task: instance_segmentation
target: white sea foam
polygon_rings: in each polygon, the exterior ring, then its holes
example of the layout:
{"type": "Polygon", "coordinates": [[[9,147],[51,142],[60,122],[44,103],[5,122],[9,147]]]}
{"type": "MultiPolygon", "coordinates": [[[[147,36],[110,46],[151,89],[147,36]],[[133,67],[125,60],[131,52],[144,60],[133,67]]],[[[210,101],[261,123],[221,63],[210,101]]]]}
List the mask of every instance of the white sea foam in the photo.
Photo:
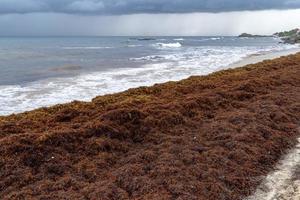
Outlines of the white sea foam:
{"type": "Polygon", "coordinates": [[[178,41],[184,41],[186,39],[182,38],[176,38],[173,40],[178,41]]]}
{"type": "Polygon", "coordinates": [[[126,46],[132,48],[137,47],[142,47],[144,45],[128,45],[126,46]]]}
{"type": "Polygon", "coordinates": [[[147,56],[136,58],[130,58],[131,61],[158,61],[166,59],[166,57],[161,55],[150,55],[152,56],[147,56]]]}
{"type": "Polygon", "coordinates": [[[110,49],[115,47],[103,46],[89,46],[87,47],[62,47],[63,49],[68,50],[78,50],[85,49],[90,50],[105,49],[110,49]]]}
{"type": "Polygon", "coordinates": [[[158,43],[154,44],[154,47],[166,49],[164,48],[178,48],[182,47],[181,43],[177,42],[175,43],[158,43]]]}
{"type": "Polygon", "coordinates": [[[221,37],[212,37],[210,38],[198,39],[195,41],[201,41],[199,42],[206,41],[213,41],[220,40],[223,38],[221,37]]]}
{"type": "Polygon", "coordinates": [[[214,38],[210,38],[210,40],[220,40],[222,38],[220,37],[212,37],[214,38]]]}
{"type": "Polygon", "coordinates": [[[172,80],[174,81],[186,78],[192,75],[205,75],[220,70],[224,69],[231,64],[239,61],[248,56],[266,51],[283,49],[280,47],[261,48],[253,47],[227,47],[221,46],[219,47],[206,47],[188,48],[177,51],[166,51],[166,53],[161,55],[151,55],[140,58],[133,58],[132,62],[143,62],[139,68],[128,68],[114,69],[107,71],[89,73],[73,77],[56,78],[52,78],[34,82],[23,85],[4,85],[0,86],[0,115],[7,115],[13,113],[17,113],[33,109],[76,100],[90,101],[94,96],[118,92],[131,88],[142,86],[147,86],[172,80]]]}

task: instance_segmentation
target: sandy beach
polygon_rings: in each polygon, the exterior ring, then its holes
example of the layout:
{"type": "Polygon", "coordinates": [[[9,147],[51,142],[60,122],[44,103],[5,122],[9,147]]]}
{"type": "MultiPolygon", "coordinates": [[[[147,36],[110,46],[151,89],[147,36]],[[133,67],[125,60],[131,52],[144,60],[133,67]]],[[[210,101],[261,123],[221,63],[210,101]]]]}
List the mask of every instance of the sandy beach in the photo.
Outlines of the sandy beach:
{"type": "Polygon", "coordinates": [[[261,1],[213,0],[112,0],[0,0],[0,200],[300,200],[300,0],[261,1]]]}
{"type": "Polygon", "coordinates": [[[259,54],[253,55],[243,59],[244,60],[240,61],[228,66],[227,68],[232,68],[241,67],[246,65],[253,64],[264,61],[264,60],[268,60],[278,58],[282,56],[286,56],[300,52],[300,47],[298,48],[291,49],[287,50],[284,50],[276,52],[267,53],[263,54],[259,54]]]}
{"type": "MultiPolygon", "coordinates": [[[[255,195],[256,190],[264,181],[268,174],[273,173],[275,167],[298,144],[300,113],[299,108],[300,96],[300,53],[239,68],[217,72],[207,76],[196,76],[177,82],[171,82],[133,89],[121,93],[96,97],[90,103],[76,102],[64,104],[0,118],[0,194],[0,199],[158,199],[196,199],[205,200],[228,199],[236,200],[255,195]]],[[[291,181],[300,176],[293,174],[291,181]]]]}
{"type": "Polygon", "coordinates": [[[298,143],[295,148],[291,149],[279,162],[274,171],[269,174],[263,181],[262,183],[257,189],[254,194],[247,198],[246,200],[271,200],[275,199],[280,200],[296,200],[300,199],[300,158],[300,138],[298,138],[298,143]]]}

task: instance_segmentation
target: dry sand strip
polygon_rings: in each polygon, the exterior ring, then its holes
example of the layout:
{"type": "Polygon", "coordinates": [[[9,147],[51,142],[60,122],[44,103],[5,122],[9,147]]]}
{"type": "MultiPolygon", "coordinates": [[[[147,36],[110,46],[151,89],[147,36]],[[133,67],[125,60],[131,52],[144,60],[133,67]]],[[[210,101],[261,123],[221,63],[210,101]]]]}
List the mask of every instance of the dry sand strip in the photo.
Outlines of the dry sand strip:
{"type": "MultiPolygon", "coordinates": [[[[296,54],[235,69],[222,71],[206,76],[196,76],[180,81],[133,89],[117,94],[96,97],[90,102],[75,102],[32,111],[0,118],[0,199],[7,200],[33,199],[96,200],[235,200],[244,199],[253,193],[285,154],[296,147],[299,138],[300,110],[300,54],[296,54]]],[[[272,195],[283,189],[286,181],[297,184],[299,171],[295,165],[298,158],[291,153],[277,170],[269,179],[274,187],[269,190],[272,195]],[[271,177],[283,177],[279,181],[271,177]]],[[[284,191],[293,191],[293,187],[284,191]]]]}
{"type": "Polygon", "coordinates": [[[300,138],[298,138],[298,144],[295,149],[291,150],[289,154],[284,157],[280,162],[273,173],[269,174],[254,194],[245,200],[299,200],[300,198],[300,142],[300,138]]]}
{"type": "Polygon", "coordinates": [[[299,53],[300,51],[300,44],[298,48],[291,49],[268,53],[255,55],[250,56],[240,61],[226,67],[223,68],[225,69],[241,67],[251,64],[255,64],[262,61],[274,59],[279,58],[283,56],[287,56],[293,54],[299,53]]]}

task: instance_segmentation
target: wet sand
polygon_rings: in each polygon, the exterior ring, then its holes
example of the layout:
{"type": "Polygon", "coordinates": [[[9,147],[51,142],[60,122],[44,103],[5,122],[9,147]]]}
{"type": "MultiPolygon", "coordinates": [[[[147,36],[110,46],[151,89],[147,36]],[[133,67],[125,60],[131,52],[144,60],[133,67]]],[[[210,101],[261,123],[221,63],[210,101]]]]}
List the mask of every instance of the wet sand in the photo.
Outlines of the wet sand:
{"type": "MultiPolygon", "coordinates": [[[[96,97],[91,103],[75,102],[0,118],[0,199],[154,199],[181,199],[214,200],[223,199],[240,200],[256,194],[256,189],[263,184],[267,175],[272,175],[276,166],[283,157],[293,151],[298,143],[300,118],[300,53],[235,69],[222,71],[206,76],[196,76],[177,82],[170,82],[149,87],[143,87],[116,94],[96,97]]],[[[297,181],[298,174],[294,173],[286,180],[297,181]]]]}
{"type": "Polygon", "coordinates": [[[247,65],[251,64],[255,64],[261,62],[265,60],[270,60],[274,59],[279,58],[282,56],[286,56],[298,53],[300,52],[300,47],[298,48],[293,49],[278,51],[279,52],[274,52],[262,54],[256,54],[243,59],[244,60],[242,60],[227,67],[226,68],[226,69],[233,68],[241,67],[247,65]]]}

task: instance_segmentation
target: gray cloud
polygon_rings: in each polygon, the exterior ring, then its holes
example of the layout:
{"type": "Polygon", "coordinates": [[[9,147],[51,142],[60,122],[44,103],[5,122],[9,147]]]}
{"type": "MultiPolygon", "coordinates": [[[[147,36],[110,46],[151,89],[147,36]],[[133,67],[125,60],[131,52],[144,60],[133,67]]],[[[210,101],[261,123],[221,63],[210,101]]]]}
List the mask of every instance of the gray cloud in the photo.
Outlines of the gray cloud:
{"type": "Polygon", "coordinates": [[[33,13],[21,15],[17,14],[11,14],[0,16],[0,36],[86,36],[121,35],[126,35],[130,36],[137,35],[151,36],[160,35],[194,36],[201,35],[237,35],[243,32],[258,34],[272,34],[279,31],[288,30],[299,26],[300,12],[299,8],[294,10],[286,10],[250,11],[218,13],[200,13],[178,14],[141,14],[114,16],[99,16],[77,15],[54,13],[33,13]]]}
{"type": "Polygon", "coordinates": [[[0,3],[0,13],[14,13],[33,12],[37,12],[45,9],[46,4],[47,6],[46,2],[44,2],[33,0],[1,0],[0,3]]]}
{"type": "Polygon", "coordinates": [[[0,14],[24,13],[41,12],[67,13],[74,14],[112,15],[146,13],[179,13],[202,12],[217,12],[232,11],[253,10],[276,9],[287,9],[300,8],[300,0],[0,0],[0,14]]]}
{"type": "Polygon", "coordinates": [[[101,1],[97,1],[83,0],[78,0],[73,2],[66,7],[67,10],[72,10],[76,12],[76,11],[89,12],[99,12],[103,10],[105,6],[103,5],[105,4],[101,1]]]}

